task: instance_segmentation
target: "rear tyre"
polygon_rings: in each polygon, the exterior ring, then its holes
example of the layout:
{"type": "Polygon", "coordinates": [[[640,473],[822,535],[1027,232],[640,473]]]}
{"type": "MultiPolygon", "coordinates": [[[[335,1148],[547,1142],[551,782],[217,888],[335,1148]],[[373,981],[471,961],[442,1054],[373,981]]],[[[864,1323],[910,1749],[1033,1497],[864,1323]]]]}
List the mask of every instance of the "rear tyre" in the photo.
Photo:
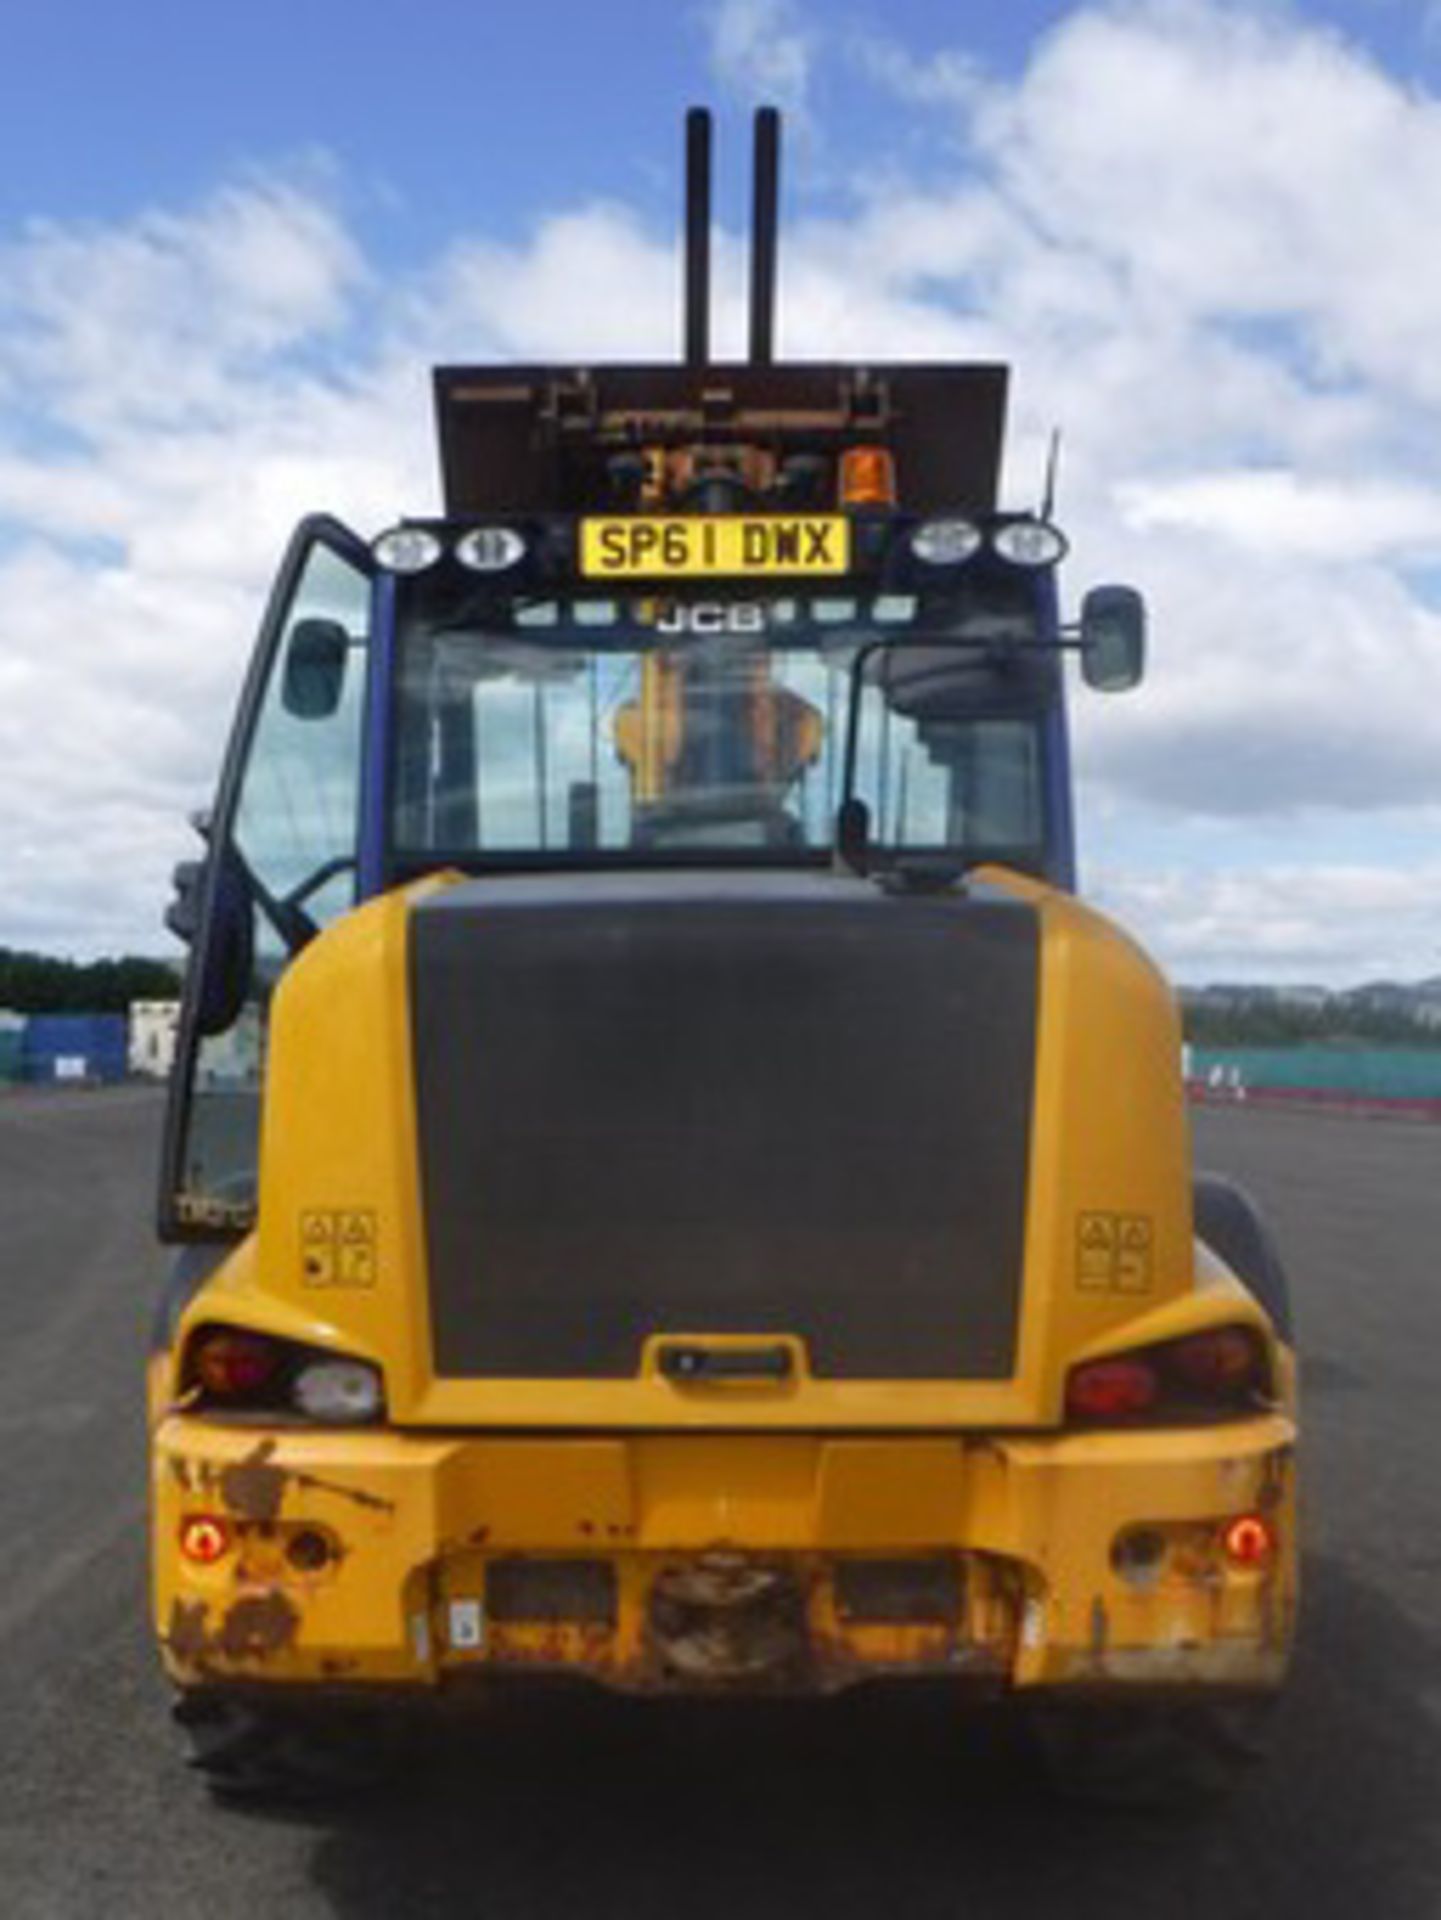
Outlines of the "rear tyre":
{"type": "Polygon", "coordinates": [[[186,1692],[177,1697],[171,1713],[186,1742],[188,1764],[200,1774],[212,1796],[225,1801],[274,1804],[347,1797],[381,1785],[394,1765],[393,1757],[378,1741],[375,1728],[362,1721],[286,1713],[221,1694],[186,1692]]]}
{"type": "Polygon", "coordinates": [[[1195,1233],[1242,1280],[1268,1314],[1279,1336],[1289,1342],[1293,1336],[1289,1284],[1278,1250],[1257,1205],[1245,1189],[1225,1176],[1201,1172],[1192,1181],[1195,1233]]]}
{"type": "Polygon", "coordinates": [[[1265,1756],[1267,1728],[1275,1702],[1271,1697],[1250,1697],[1121,1705],[1086,1702],[1035,1704],[1031,1724],[1044,1771],[1053,1790],[1064,1797],[1118,1807],[1183,1807],[1218,1800],[1239,1788],[1265,1756]]]}

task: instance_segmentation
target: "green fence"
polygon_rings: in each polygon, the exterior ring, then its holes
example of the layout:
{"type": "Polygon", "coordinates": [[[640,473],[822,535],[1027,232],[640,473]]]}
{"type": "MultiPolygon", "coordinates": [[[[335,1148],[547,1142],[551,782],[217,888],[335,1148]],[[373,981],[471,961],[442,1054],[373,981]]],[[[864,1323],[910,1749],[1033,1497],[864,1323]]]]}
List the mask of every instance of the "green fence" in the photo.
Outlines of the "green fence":
{"type": "Polygon", "coordinates": [[[1204,1085],[1218,1077],[1223,1085],[1235,1085],[1235,1077],[1248,1090],[1309,1091],[1344,1094],[1372,1100],[1441,1100],[1441,1046],[1430,1048],[1355,1047],[1314,1045],[1294,1047],[1195,1047],[1190,1050],[1189,1078],[1204,1085]]]}

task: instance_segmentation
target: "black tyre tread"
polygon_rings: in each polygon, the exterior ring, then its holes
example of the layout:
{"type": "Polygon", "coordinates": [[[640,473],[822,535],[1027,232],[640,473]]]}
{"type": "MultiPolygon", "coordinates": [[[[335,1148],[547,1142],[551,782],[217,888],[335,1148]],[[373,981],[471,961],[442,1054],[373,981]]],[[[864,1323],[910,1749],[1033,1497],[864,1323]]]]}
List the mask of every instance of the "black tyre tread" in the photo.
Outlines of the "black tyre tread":
{"type": "Polygon", "coordinates": [[[279,1804],[349,1796],[381,1784],[387,1773],[387,1754],[372,1741],[357,1739],[357,1728],[276,1714],[246,1702],[208,1695],[181,1694],[172,1706],[173,1717],[186,1739],[189,1763],[216,1798],[260,1804],[279,1804]]]}
{"type": "Polygon", "coordinates": [[[1036,1708],[1032,1723],[1044,1768],[1053,1790],[1062,1796],[1111,1806],[1142,1808],[1181,1807],[1217,1800],[1237,1790],[1266,1755],[1265,1733],[1275,1701],[1263,1697],[1232,1701],[1192,1701],[1134,1706],[1061,1703],[1036,1708]]]}
{"type": "Polygon", "coordinates": [[[1193,1202],[1196,1233],[1248,1287],[1271,1318],[1278,1334],[1289,1342],[1293,1336],[1290,1290],[1286,1272],[1273,1238],[1255,1201],[1243,1187],[1229,1177],[1200,1171],[1193,1180],[1193,1202]]]}

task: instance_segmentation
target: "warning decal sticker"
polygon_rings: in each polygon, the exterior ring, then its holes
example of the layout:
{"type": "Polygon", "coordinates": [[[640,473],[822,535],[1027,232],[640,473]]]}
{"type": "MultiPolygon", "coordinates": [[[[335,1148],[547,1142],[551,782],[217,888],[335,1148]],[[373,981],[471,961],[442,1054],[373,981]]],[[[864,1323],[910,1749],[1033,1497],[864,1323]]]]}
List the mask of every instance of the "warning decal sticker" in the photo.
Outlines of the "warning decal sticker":
{"type": "Polygon", "coordinates": [[[369,1288],[376,1283],[376,1252],[377,1224],[375,1211],[360,1209],[305,1210],[300,1217],[301,1260],[303,1283],[309,1287],[338,1287],[369,1288]]]}
{"type": "Polygon", "coordinates": [[[1076,1285],[1083,1290],[1125,1293],[1147,1293],[1153,1288],[1153,1261],[1154,1223],[1150,1215],[1106,1212],[1084,1212],[1078,1215],[1076,1241],[1076,1285]]]}

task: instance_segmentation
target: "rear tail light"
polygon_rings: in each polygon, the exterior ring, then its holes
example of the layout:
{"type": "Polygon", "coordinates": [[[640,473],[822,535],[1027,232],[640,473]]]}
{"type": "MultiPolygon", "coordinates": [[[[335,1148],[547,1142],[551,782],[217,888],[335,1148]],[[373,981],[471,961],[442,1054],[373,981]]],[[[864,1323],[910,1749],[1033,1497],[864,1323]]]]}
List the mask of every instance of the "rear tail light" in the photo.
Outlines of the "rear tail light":
{"type": "Polygon", "coordinates": [[[382,1374],[371,1363],[247,1330],[209,1326],[199,1329],[187,1347],[180,1379],[187,1406],[194,1411],[270,1415],[343,1425],[370,1424],[385,1414],[382,1374]]]}
{"type": "Polygon", "coordinates": [[[1140,1359],[1106,1359],[1084,1365],[1072,1371],[1067,1384],[1067,1410],[1074,1416],[1087,1419],[1107,1420],[1133,1417],[1149,1410],[1158,1397],[1160,1382],[1154,1367],[1140,1359]]]}
{"type": "Polygon", "coordinates": [[[1180,1421],[1232,1416],[1262,1409],[1272,1400],[1271,1368],[1266,1347],[1255,1329],[1233,1325],[1204,1331],[1128,1353],[1081,1363],[1067,1377],[1065,1403],[1068,1418],[1081,1422],[1180,1421]]]}
{"type": "Polygon", "coordinates": [[[280,1344],[263,1335],[225,1329],[209,1329],[191,1348],[191,1365],[196,1381],[206,1396],[225,1401],[241,1402],[263,1393],[278,1371],[280,1363],[280,1344]]]}
{"type": "Polygon", "coordinates": [[[1255,1337],[1249,1330],[1238,1327],[1223,1327],[1186,1337],[1169,1345],[1170,1364],[1175,1372],[1198,1388],[1207,1391],[1223,1390],[1254,1376],[1258,1358],[1255,1337]]]}

